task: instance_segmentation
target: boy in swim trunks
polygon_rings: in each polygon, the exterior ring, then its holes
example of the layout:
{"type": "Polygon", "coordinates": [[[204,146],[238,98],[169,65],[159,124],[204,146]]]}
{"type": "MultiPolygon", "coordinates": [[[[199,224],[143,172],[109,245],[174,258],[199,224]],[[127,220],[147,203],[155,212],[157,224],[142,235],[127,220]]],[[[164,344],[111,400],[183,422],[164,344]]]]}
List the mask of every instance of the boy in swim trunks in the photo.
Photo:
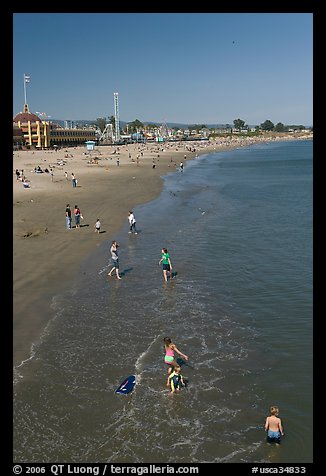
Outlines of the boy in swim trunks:
{"type": "Polygon", "coordinates": [[[265,427],[266,432],[267,430],[267,442],[271,443],[276,442],[274,443],[280,444],[281,440],[281,436],[285,435],[284,434],[281,419],[278,417],[279,411],[278,407],[274,406],[270,406],[270,411],[271,415],[266,418],[265,427]]]}

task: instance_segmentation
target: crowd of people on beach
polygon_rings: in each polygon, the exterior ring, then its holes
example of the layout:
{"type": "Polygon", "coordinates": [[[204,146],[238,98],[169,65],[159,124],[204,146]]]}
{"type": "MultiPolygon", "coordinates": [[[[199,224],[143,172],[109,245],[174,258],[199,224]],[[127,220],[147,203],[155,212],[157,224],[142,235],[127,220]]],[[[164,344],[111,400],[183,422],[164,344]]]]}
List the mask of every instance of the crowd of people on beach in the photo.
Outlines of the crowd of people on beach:
{"type": "MultiPolygon", "coordinates": [[[[218,137],[204,141],[199,140],[190,142],[177,141],[165,142],[164,144],[150,143],[141,143],[130,145],[126,144],[125,146],[118,147],[108,153],[111,157],[104,158],[107,160],[112,160],[112,156],[117,156],[115,165],[120,166],[120,152],[126,152],[131,163],[136,163],[137,167],[141,165],[146,154],[151,156],[152,160],[152,168],[155,169],[159,164],[161,152],[179,152],[184,151],[197,156],[208,148],[215,150],[219,148],[246,147],[259,142],[266,143],[266,142],[297,139],[307,139],[305,134],[294,136],[275,135],[267,138],[265,135],[244,137],[233,134],[233,135],[218,137]],[[137,154],[133,157],[132,152],[137,154]]],[[[64,158],[59,158],[43,170],[40,165],[29,171],[38,174],[50,174],[51,182],[56,182],[55,177],[59,176],[58,171],[67,166],[67,162],[75,157],[66,148],[64,158]]],[[[82,153],[88,158],[87,164],[99,165],[101,159],[102,152],[98,149],[94,158],[90,151],[82,153]]],[[[26,176],[23,171],[16,170],[16,180],[22,182],[24,188],[30,188],[34,186],[26,176]]],[[[174,167],[183,173],[187,155],[188,154],[184,154],[184,160],[178,165],[172,156],[171,161],[168,167],[174,167]]],[[[72,171],[70,179],[73,188],[78,187],[78,179],[72,171]]],[[[57,147],[52,150],[41,150],[42,154],[57,154],[59,150],[57,147]]],[[[68,181],[68,173],[66,170],[64,174],[66,181],[68,181]]],[[[19,157],[19,151],[13,153],[19,157]]],[[[34,151],[29,152],[34,156],[34,151]]],[[[44,157],[42,160],[47,161],[44,157]]]]}

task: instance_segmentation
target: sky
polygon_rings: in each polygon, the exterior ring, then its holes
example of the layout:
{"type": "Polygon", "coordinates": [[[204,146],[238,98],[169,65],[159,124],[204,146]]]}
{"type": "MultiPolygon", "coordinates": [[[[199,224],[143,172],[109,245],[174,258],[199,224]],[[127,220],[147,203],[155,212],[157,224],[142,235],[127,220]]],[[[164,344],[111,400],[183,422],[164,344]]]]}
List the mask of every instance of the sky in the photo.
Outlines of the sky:
{"type": "Polygon", "coordinates": [[[235,119],[242,119],[247,125],[258,125],[268,120],[274,123],[313,125],[313,13],[13,13],[13,117],[24,108],[24,73],[31,78],[25,85],[30,113],[43,113],[43,117],[65,120],[93,120],[114,115],[114,92],[119,94],[119,113],[121,121],[130,122],[137,119],[142,122],[200,124],[232,124],[235,119]]]}

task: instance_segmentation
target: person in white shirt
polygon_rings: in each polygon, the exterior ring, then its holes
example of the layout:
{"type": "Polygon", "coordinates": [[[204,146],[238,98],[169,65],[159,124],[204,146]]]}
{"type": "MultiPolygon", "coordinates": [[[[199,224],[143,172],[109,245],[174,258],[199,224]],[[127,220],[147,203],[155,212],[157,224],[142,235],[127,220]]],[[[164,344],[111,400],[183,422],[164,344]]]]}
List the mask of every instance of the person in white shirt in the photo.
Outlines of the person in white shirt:
{"type": "Polygon", "coordinates": [[[135,217],[133,213],[133,211],[129,211],[128,219],[130,228],[129,229],[129,233],[133,233],[138,234],[137,230],[136,229],[136,221],[135,217]]]}
{"type": "Polygon", "coordinates": [[[101,224],[99,219],[98,217],[94,227],[95,229],[94,231],[98,233],[99,234],[100,234],[101,224]]]}

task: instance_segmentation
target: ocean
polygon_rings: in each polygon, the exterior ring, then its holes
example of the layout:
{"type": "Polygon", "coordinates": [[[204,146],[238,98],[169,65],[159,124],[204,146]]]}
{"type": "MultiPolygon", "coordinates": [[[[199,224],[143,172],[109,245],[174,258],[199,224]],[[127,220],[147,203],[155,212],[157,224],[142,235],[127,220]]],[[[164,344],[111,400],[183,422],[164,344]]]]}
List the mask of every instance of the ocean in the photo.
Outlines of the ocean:
{"type": "Polygon", "coordinates": [[[15,462],[92,463],[313,463],[313,344],[312,259],[312,198],[313,142],[301,140],[258,144],[224,152],[205,154],[185,163],[184,171],[170,173],[164,177],[164,189],[157,199],[134,209],[139,235],[128,234],[128,223],[83,262],[76,279],[64,293],[53,297],[51,308],[53,315],[40,339],[33,344],[30,357],[14,369],[13,433],[13,458],[15,462]],[[167,368],[163,361],[163,339],[168,335],[181,351],[190,357],[188,364],[182,366],[182,372],[189,385],[178,394],[170,395],[166,386],[167,368]],[[279,407],[285,434],[279,447],[267,443],[264,425],[271,404],[279,407]],[[119,242],[121,280],[106,277],[111,265],[109,250],[112,238],[119,242]],[[165,284],[159,262],[162,247],[168,248],[176,276],[165,284]],[[116,395],[114,390],[130,374],[136,375],[136,388],[130,395],[116,395]]]}

